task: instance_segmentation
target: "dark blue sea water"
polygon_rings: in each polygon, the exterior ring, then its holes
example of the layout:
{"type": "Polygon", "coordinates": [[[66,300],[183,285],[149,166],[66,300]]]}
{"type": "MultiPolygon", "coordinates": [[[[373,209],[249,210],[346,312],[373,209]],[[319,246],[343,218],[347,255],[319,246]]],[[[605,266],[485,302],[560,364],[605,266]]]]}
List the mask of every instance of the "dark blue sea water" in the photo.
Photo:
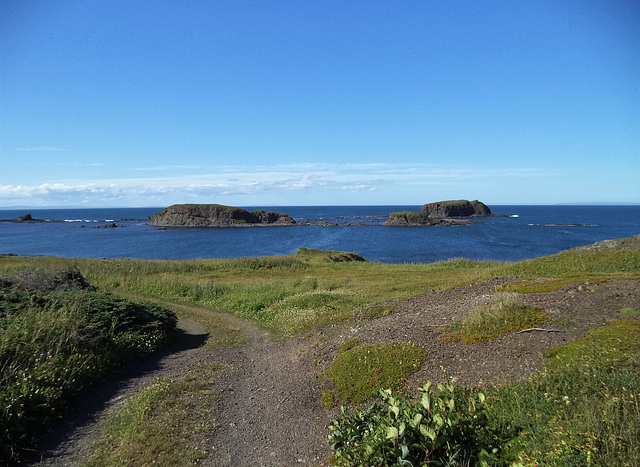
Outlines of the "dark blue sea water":
{"type": "Polygon", "coordinates": [[[183,259],[206,258],[228,258],[295,253],[301,247],[357,252],[370,261],[390,263],[429,262],[459,257],[505,261],[514,261],[553,254],[577,246],[581,246],[607,239],[640,235],[640,205],[624,206],[490,206],[494,213],[518,217],[497,217],[480,220],[482,224],[444,227],[387,227],[379,225],[391,212],[408,210],[419,211],[421,206],[246,207],[250,209],[266,209],[286,213],[297,219],[330,219],[331,223],[362,222],[372,224],[364,226],[308,226],[201,229],[173,229],[161,230],[148,225],[146,221],[120,221],[120,219],[145,219],[162,208],[74,209],[46,209],[0,210],[0,219],[14,219],[27,213],[38,219],[68,221],[52,223],[22,223],[0,222],[0,253],[88,258],[183,259]],[[123,228],[91,228],[114,220],[123,228]]]}

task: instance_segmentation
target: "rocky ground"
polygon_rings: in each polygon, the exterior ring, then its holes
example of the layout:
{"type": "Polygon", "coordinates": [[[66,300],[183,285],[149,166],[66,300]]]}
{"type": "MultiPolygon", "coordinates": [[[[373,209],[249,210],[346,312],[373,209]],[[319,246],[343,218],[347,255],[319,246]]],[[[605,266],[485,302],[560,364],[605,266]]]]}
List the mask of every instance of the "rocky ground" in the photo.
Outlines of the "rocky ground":
{"type": "Polygon", "coordinates": [[[197,323],[183,321],[179,325],[186,331],[181,346],[168,356],[133,369],[121,380],[110,383],[78,406],[75,415],[48,438],[42,449],[42,465],[78,465],[89,451],[100,424],[102,409],[119,403],[125,395],[159,377],[175,378],[186,374],[200,362],[211,360],[232,365],[233,371],[227,373],[216,383],[222,391],[217,421],[220,425],[212,439],[207,440],[212,457],[202,464],[220,466],[264,466],[325,465],[331,453],[325,442],[328,422],[339,413],[337,408],[327,411],[320,402],[320,390],[331,388],[328,382],[319,383],[318,378],[331,364],[341,344],[350,339],[361,338],[366,343],[389,341],[411,342],[427,351],[428,361],[410,379],[408,387],[419,387],[429,380],[440,381],[454,378],[461,384],[492,384],[527,377],[540,368],[545,360],[544,351],[584,335],[588,329],[606,324],[608,320],[619,317],[621,308],[640,309],[640,280],[613,280],[600,284],[573,284],[554,292],[521,295],[522,302],[540,307],[552,317],[543,329],[509,335],[490,341],[471,345],[438,342],[442,328],[463,317],[473,309],[494,299],[497,293],[494,288],[513,278],[495,278],[482,283],[446,291],[434,291],[406,300],[393,302],[395,311],[385,317],[373,320],[364,320],[360,311],[344,322],[324,327],[282,343],[274,343],[251,323],[229,316],[248,338],[248,345],[236,348],[204,349],[199,346],[206,337],[197,323]]]}

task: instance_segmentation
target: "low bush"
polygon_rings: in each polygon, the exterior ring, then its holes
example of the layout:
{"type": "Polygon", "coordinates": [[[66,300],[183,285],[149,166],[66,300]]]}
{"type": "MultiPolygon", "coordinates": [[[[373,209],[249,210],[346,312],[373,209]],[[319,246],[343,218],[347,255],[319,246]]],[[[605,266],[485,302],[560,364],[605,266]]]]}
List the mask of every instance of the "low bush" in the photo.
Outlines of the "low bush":
{"type": "Polygon", "coordinates": [[[334,463],[339,466],[438,465],[488,465],[493,462],[501,441],[487,427],[487,420],[484,411],[485,397],[483,393],[447,384],[439,384],[436,392],[430,383],[419,389],[422,395],[419,401],[393,396],[391,390],[382,390],[377,393],[380,400],[371,404],[367,409],[351,414],[343,406],[342,416],[330,422],[328,439],[334,454],[334,463]]]}
{"type": "Polygon", "coordinates": [[[136,304],[119,298],[94,291],[79,274],[61,271],[48,274],[40,271],[21,273],[14,277],[3,277],[0,292],[0,462],[15,462],[30,448],[51,422],[60,417],[69,403],[83,390],[105,376],[123,362],[148,354],[158,349],[169,339],[176,324],[176,316],[159,307],[136,304]]]}

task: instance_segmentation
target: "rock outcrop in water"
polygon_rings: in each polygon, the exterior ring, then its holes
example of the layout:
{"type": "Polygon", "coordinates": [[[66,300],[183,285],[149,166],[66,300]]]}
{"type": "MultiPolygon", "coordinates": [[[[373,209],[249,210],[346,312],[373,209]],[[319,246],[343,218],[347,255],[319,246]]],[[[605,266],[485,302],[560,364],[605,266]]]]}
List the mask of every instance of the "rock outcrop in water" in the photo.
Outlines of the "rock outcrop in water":
{"type": "Polygon", "coordinates": [[[418,212],[408,211],[402,212],[394,212],[389,214],[389,219],[381,225],[388,226],[441,226],[466,225],[477,223],[467,219],[444,219],[429,217],[428,216],[418,212]]]}
{"type": "Polygon", "coordinates": [[[14,219],[0,219],[0,222],[26,223],[37,223],[46,222],[45,220],[37,219],[33,218],[31,214],[26,214],[14,219]]]}
{"type": "Polygon", "coordinates": [[[492,216],[491,210],[483,203],[477,200],[472,201],[464,200],[451,200],[449,201],[443,201],[426,204],[422,206],[421,212],[428,217],[435,218],[470,217],[488,217],[492,216]]]}
{"type": "Polygon", "coordinates": [[[234,227],[271,225],[280,226],[297,224],[295,220],[286,214],[269,211],[258,210],[249,212],[242,208],[213,204],[181,204],[168,207],[154,215],[149,223],[154,226],[163,227],[234,227]]]}
{"type": "Polygon", "coordinates": [[[420,212],[407,211],[391,213],[388,220],[382,224],[386,226],[407,226],[466,225],[475,223],[466,218],[490,217],[494,216],[488,206],[477,200],[472,201],[464,200],[454,200],[436,202],[423,205],[420,212]]]}

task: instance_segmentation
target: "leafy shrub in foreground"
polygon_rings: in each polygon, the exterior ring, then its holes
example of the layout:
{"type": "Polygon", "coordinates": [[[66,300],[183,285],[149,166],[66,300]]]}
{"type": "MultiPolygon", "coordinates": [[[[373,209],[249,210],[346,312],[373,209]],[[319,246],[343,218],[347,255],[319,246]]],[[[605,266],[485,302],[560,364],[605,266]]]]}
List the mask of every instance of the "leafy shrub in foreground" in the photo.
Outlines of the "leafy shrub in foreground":
{"type": "Polygon", "coordinates": [[[432,390],[430,382],[420,389],[422,396],[420,402],[393,396],[391,390],[382,390],[377,393],[381,400],[371,404],[367,409],[351,414],[343,407],[341,417],[332,421],[329,426],[330,433],[328,439],[334,453],[334,463],[339,466],[440,465],[490,465],[501,441],[487,428],[487,421],[484,410],[485,397],[483,393],[449,384],[438,384],[438,392],[432,390]]]}

